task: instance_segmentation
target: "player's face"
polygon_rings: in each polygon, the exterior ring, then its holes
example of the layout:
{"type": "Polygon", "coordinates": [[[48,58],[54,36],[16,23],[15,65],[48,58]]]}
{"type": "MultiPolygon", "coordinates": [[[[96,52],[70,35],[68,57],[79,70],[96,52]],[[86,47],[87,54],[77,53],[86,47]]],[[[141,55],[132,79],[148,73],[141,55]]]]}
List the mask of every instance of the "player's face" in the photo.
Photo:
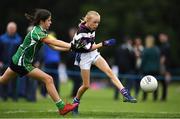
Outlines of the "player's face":
{"type": "Polygon", "coordinates": [[[43,25],[44,27],[44,29],[49,29],[50,26],[52,22],[51,19],[51,15],[49,18],[45,20],[43,25]]]}
{"type": "Polygon", "coordinates": [[[86,23],[88,27],[92,30],[96,30],[100,22],[100,16],[96,15],[92,15],[91,19],[89,19],[87,23],[86,23]]]}

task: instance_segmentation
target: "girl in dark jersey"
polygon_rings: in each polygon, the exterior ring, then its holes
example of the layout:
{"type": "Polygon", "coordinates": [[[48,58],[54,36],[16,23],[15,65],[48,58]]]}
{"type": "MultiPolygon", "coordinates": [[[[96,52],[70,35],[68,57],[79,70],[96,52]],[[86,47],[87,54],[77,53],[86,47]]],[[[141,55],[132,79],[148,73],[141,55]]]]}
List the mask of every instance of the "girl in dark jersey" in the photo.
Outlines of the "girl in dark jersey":
{"type": "MultiPolygon", "coordinates": [[[[79,89],[76,96],[73,100],[73,103],[79,103],[81,98],[85,91],[89,88],[90,84],[90,68],[92,64],[93,64],[101,70],[110,78],[114,85],[118,88],[120,92],[124,97],[124,102],[128,102],[135,103],[137,102],[135,98],[131,97],[128,91],[124,87],[121,83],[117,76],[114,74],[105,60],[100,54],[97,50],[99,48],[103,46],[110,46],[116,43],[114,39],[107,40],[97,44],[95,42],[95,31],[97,28],[100,22],[100,15],[95,11],[89,11],[83,19],[81,23],[79,24],[79,28],[77,32],[74,36],[72,43],[75,44],[76,48],[78,48],[76,51],[75,65],[77,65],[80,67],[81,71],[81,75],[83,82],[82,86],[79,89]]],[[[76,107],[73,111],[74,115],[78,113],[78,107],[76,107]]]]}
{"type": "Polygon", "coordinates": [[[29,20],[34,24],[34,28],[27,34],[23,42],[19,47],[17,51],[12,58],[11,64],[10,65],[2,76],[0,76],[0,83],[5,83],[10,79],[12,79],[18,75],[23,76],[25,75],[33,79],[37,79],[45,83],[48,92],[58,108],[59,112],[59,114],[64,115],[69,112],[73,110],[77,105],[78,104],[65,104],[61,99],[55,87],[53,82],[53,78],[51,76],[39,69],[34,67],[32,64],[34,56],[44,43],[45,43],[51,47],[56,50],[65,51],[67,51],[72,47],[71,44],[56,39],[48,36],[46,29],[47,30],[48,30],[52,22],[51,21],[51,14],[48,10],[42,9],[37,9],[34,15],[25,14],[28,20],[29,20]]]}

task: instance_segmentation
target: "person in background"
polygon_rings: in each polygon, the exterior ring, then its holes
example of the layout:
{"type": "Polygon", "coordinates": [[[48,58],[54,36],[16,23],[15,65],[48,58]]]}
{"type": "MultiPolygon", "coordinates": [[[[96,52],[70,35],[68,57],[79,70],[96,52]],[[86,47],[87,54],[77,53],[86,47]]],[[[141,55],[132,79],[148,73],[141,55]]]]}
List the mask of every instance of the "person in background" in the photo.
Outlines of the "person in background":
{"type": "MultiPolygon", "coordinates": [[[[19,80],[18,83],[19,84],[18,89],[18,94],[19,96],[24,98],[29,102],[36,102],[37,98],[36,94],[38,83],[38,81],[33,79],[26,76],[22,77],[21,77],[17,80],[19,80]]],[[[37,56],[35,56],[33,63],[34,66],[40,68],[40,65],[42,61],[41,62],[42,58],[42,49],[40,49],[40,50],[37,54],[37,56]]],[[[31,32],[31,30],[32,30],[34,26],[33,25],[29,25],[27,28],[27,33],[31,32]]]]}
{"type": "MultiPolygon", "coordinates": [[[[145,47],[142,53],[142,57],[141,70],[140,70],[143,75],[151,75],[155,77],[157,78],[155,79],[158,79],[157,75],[158,77],[160,73],[160,52],[159,48],[155,45],[155,39],[152,35],[148,35],[147,37],[146,35],[145,42],[145,47]]],[[[158,88],[153,94],[153,100],[156,101],[158,97],[158,88]]],[[[147,94],[145,91],[143,94],[143,100],[144,102],[147,98],[147,94]]]]}
{"type": "MultiPolygon", "coordinates": [[[[134,72],[135,70],[135,55],[132,43],[133,43],[131,38],[128,36],[127,36],[123,39],[123,41],[124,39],[123,44],[120,45],[117,49],[116,54],[115,61],[117,65],[119,70],[119,74],[132,75],[136,72],[134,72]]],[[[125,77],[125,80],[123,80],[122,76],[120,76],[121,80],[125,82],[125,87],[130,91],[134,84],[135,80],[133,78],[129,77],[125,77]]],[[[115,89],[114,99],[117,100],[119,97],[119,90],[116,86],[115,89]]]]}
{"type": "MultiPolygon", "coordinates": [[[[70,52],[72,53],[68,53],[66,59],[66,64],[68,72],[68,77],[72,80],[73,84],[73,86],[70,96],[74,98],[76,96],[77,92],[80,87],[82,83],[82,80],[80,75],[80,71],[79,67],[75,66],[74,63],[75,56],[75,52],[70,52]]],[[[70,43],[73,39],[73,37],[77,31],[77,28],[73,27],[69,29],[69,35],[70,43]]]]}
{"type": "MultiPolygon", "coordinates": [[[[1,61],[1,65],[2,69],[1,72],[3,73],[5,70],[9,65],[11,60],[10,60],[13,55],[16,51],[21,42],[21,37],[17,32],[17,24],[13,21],[12,21],[7,24],[6,33],[5,33],[0,36],[0,44],[4,47],[1,47],[1,55],[2,55],[1,59],[0,63],[1,61]]],[[[18,92],[17,94],[18,88],[18,83],[17,78],[13,78],[8,84],[4,85],[2,85],[1,92],[2,98],[5,102],[8,98],[8,96],[12,97],[13,100],[16,101],[18,100],[18,92]]]]}
{"type": "Polygon", "coordinates": [[[165,101],[167,100],[168,86],[169,83],[171,79],[171,74],[170,70],[171,66],[171,49],[169,41],[169,39],[168,35],[164,33],[160,33],[159,36],[160,46],[159,46],[161,54],[160,60],[160,64],[161,70],[160,72],[163,77],[163,79],[159,81],[162,83],[162,94],[161,101],[165,101]]]}
{"type": "MultiPolygon", "coordinates": [[[[43,62],[44,66],[43,67],[45,72],[52,76],[54,81],[54,85],[55,85],[57,91],[59,92],[60,86],[59,76],[58,72],[58,68],[60,61],[61,63],[61,59],[60,52],[55,50],[54,50],[47,45],[44,45],[43,48],[43,62]]],[[[47,91],[45,85],[42,85],[41,92],[41,93],[45,98],[47,94],[47,91]]],[[[51,31],[50,30],[49,35],[50,37],[54,37],[55,39],[56,35],[55,32],[51,31]]]]}
{"type": "MultiPolygon", "coordinates": [[[[1,47],[0,54],[0,76],[3,72],[3,52],[4,46],[1,41],[0,39],[0,49],[1,47]]],[[[1,84],[0,86],[0,100],[2,97],[2,90],[3,86],[1,84]]]]}
{"type": "Polygon", "coordinates": [[[136,99],[138,97],[140,86],[140,78],[139,77],[140,73],[140,69],[142,61],[142,53],[144,49],[144,47],[142,43],[142,39],[140,37],[136,37],[134,40],[134,47],[135,59],[136,57],[135,62],[136,60],[135,65],[135,71],[138,76],[137,77],[135,81],[135,93],[136,99]]]}
{"type": "MultiPolygon", "coordinates": [[[[27,101],[34,102],[36,102],[37,98],[36,94],[38,86],[38,81],[33,79],[34,78],[30,78],[26,76],[26,97],[27,101]]],[[[34,66],[41,69],[43,61],[43,55],[42,57],[43,53],[43,48],[41,48],[37,54],[35,56],[33,63],[34,66]]],[[[27,29],[27,33],[28,33],[33,30],[34,26],[32,25],[30,25],[27,29]]]]}

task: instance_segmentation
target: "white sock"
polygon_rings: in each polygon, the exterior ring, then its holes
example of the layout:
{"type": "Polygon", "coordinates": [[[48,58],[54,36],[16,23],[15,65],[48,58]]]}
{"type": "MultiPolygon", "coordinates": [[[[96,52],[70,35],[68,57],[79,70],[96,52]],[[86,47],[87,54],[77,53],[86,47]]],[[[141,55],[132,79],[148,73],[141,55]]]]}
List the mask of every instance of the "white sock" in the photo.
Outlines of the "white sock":
{"type": "Polygon", "coordinates": [[[56,103],[56,104],[62,101],[62,99],[60,99],[54,103],[56,103]]]}

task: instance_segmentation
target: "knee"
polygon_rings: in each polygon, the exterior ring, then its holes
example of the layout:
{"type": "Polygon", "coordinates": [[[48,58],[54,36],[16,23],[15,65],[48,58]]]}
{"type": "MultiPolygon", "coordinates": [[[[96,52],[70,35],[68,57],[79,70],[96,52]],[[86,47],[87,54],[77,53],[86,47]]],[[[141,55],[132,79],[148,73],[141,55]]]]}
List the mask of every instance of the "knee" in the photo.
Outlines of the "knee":
{"type": "Polygon", "coordinates": [[[52,84],[53,83],[53,79],[52,76],[47,76],[45,79],[45,83],[48,84],[52,84]]]}
{"type": "Polygon", "coordinates": [[[2,76],[0,76],[0,84],[2,84],[3,83],[2,78],[2,76]]]}
{"type": "Polygon", "coordinates": [[[3,79],[1,75],[0,77],[0,84],[5,84],[9,81],[3,79]]]}
{"type": "Polygon", "coordinates": [[[90,88],[90,85],[83,85],[83,89],[86,90],[90,88]]]}

